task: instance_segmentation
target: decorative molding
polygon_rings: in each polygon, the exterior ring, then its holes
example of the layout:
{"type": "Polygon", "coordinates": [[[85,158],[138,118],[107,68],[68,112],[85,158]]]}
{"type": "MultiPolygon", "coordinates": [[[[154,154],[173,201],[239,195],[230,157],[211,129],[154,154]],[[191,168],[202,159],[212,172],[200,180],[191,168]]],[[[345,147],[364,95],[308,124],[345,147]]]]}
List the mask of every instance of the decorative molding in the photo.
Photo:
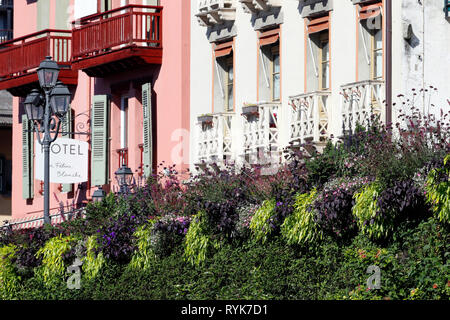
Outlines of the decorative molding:
{"type": "Polygon", "coordinates": [[[261,11],[269,11],[271,8],[276,7],[281,7],[282,3],[281,5],[282,0],[240,0],[238,1],[241,2],[244,12],[249,13],[254,13],[252,14],[258,13],[261,11]]]}
{"type": "Polygon", "coordinates": [[[234,21],[235,19],[236,11],[235,0],[198,0],[198,12],[196,16],[200,25],[203,26],[208,26],[208,27],[222,24],[228,21],[234,21]]]}

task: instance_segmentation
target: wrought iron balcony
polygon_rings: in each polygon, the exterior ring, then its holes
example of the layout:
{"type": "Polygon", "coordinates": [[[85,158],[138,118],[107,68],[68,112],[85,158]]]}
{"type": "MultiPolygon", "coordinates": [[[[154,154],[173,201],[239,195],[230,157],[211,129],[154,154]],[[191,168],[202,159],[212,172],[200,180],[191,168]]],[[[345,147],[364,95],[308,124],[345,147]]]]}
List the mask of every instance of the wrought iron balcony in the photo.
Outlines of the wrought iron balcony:
{"type": "Polygon", "coordinates": [[[40,63],[47,56],[51,56],[58,64],[60,68],[59,80],[68,85],[77,85],[77,73],[71,69],[71,50],[72,40],[70,31],[62,30],[52,30],[48,29],[42,31],[8,41],[4,42],[0,45],[0,90],[8,90],[13,96],[24,96],[33,88],[39,88],[36,70],[40,63]]]}
{"type": "Polygon", "coordinates": [[[341,87],[341,93],[343,97],[342,102],[342,111],[343,123],[346,129],[351,130],[355,130],[357,124],[365,125],[372,115],[379,115],[383,122],[385,118],[385,108],[384,104],[385,90],[385,82],[381,80],[367,80],[348,84],[341,87]]]}
{"type": "Polygon", "coordinates": [[[279,7],[282,5],[281,0],[239,0],[241,3],[245,12],[250,13],[257,13],[261,11],[267,11],[271,9],[273,7],[279,7]]]}
{"type": "Polygon", "coordinates": [[[224,163],[224,160],[231,160],[233,151],[232,138],[231,132],[232,132],[234,113],[225,112],[223,113],[216,113],[198,117],[198,124],[196,142],[197,140],[197,151],[195,164],[199,165],[206,164],[220,164],[224,163]]]}
{"type": "Polygon", "coordinates": [[[290,110],[290,123],[289,142],[294,146],[308,142],[319,143],[324,142],[328,136],[328,114],[331,92],[327,91],[318,91],[289,97],[291,107],[290,110]]]}
{"type": "Polygon", "coordinates": [[[162,7],[158,6],[128,5],[115,9],[82,18],[73,28],[73,67],[78,70],[82,70],[90,76],[97,77],[104,77],[110,74],[149,64],[162,64],[162,7]]]}
{"type": "Polygon", "coordinates": [[[234,21],[236,12],[235,0],[198,0],[198,12],[196,16],[201,26],[212,26],[217,24],[221,24],[227,21],[234,21]]]}

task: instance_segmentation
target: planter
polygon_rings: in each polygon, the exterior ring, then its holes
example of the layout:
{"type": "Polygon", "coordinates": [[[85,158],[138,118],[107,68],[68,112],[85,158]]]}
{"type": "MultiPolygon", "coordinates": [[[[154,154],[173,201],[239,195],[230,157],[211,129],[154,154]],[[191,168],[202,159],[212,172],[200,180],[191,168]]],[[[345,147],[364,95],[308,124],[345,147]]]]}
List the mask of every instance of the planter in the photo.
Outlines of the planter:
{"type": "Polygon", "coordinates": [[[259,107],[255,105],[252,105],[248,106],[244,106],[242,109],[242,114],[245,116],[251,116],[249,115],[259,116],[259,107]]]}
{"type": "Polygon", "coordinates": [[[203,115],[198,117],[198,121],[203,124],[212,124],[213,120],[213,116],[211,115],[203,115]]]}

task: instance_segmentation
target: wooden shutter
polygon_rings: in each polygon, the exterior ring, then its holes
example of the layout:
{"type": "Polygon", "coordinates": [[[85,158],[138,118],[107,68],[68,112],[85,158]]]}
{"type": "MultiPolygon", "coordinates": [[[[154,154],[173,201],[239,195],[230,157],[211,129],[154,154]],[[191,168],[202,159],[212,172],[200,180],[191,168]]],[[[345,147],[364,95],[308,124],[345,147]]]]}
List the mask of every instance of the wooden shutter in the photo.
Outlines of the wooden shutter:
{"type": "Polygon", "coordinates": [[[34,140],[34,136],[31,132],[32,126],[25,113],[22,117],[22,173],[23,177],[22,181],[23,193],[23,199],[32,199],[34,196],[34,183],[33,166],[34,140]]]}
{"type": "Polygon", "coordinates": [[[144,175],[148,177],[152,174],[152,120],[151,90],[151,83],[146,83],[142,85],[142,96],[143,118],[143,157],[144,175]]]}
{"type": "MultiPolygon", "coordinates": [[[[63,132],[62,137],[65,138],[72,138],[72,134],[68,134],[68,132],[72,132],[72,110],[70,105],[66,114],[62,120],[61,127],[61,132],[63,132]]],[[[73,184],[62,184],[62,192],[66,193],[74,191],[73,190],[73,184]]]]}
{"type": "Polygon", "coordinates": [[[93,97],[91,129],[92,135],[91,149],[91,174],[92,184],[93,186],[108,184],[108,154],[109,124],[109,100],[107,95],[97,95],[93,97]]]}

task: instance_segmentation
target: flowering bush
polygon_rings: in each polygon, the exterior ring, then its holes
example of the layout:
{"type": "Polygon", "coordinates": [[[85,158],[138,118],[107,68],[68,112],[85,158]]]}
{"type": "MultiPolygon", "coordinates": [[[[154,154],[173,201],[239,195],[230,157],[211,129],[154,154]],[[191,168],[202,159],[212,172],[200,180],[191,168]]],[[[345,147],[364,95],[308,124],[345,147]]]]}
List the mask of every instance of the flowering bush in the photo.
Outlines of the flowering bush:
{"type": "Polygon", "coordinates": [[[151,247],[154,253],[159,256],[165,256],[169,255],[176,246],[180,245],[188,231],[191,220],[191,217],[181,217],[170,214],[163,217],[154,223],[152,230],[151,239],[151,247]]]}
{"type": "Polygon", "coordinates": [[[325,233],[337,239],[345,239],[354,235],[356,231],[356,226],[354,217],[352,215],[352,208],[354,204],[353,195],[362,185],[366,184],[371,180],[368,178],[358,178],[352,179],[344,178],[342,179],[337,179],[326,185],[321,193],[317,197],[314,203],[314,208],[316,212],[315,217],[316,222],[325,233]]]}
{"type": "Polygon", "coordinates": [[[100,227],[97,231],[98,234],[97,239],[99,245],[98,252],[102,252],[105,258],[114,260],[120,263],[128,263],[135,248],[133,241],[133,235],[140,223],[142,223],[142,218],[132,215],[124,214],[117,219],[109,219],[109,223],[104,226],[100,227]]]}

